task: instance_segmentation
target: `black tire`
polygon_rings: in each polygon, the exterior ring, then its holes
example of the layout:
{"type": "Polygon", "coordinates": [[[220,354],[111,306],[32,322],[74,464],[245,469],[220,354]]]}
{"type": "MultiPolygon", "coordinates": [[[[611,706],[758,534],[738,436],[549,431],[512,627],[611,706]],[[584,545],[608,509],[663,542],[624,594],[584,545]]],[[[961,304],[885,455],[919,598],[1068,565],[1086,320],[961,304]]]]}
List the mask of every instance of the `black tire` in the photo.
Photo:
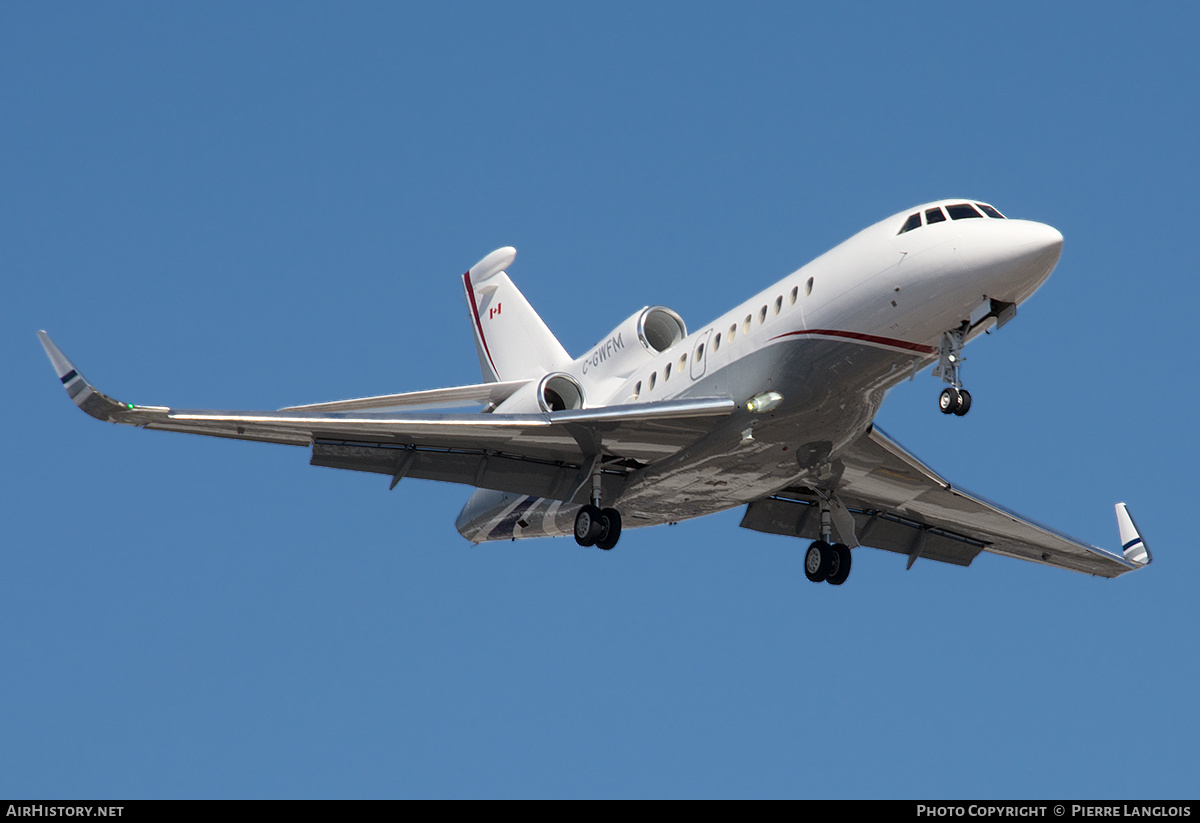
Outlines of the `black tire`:
{"type": "Polygon", "coordinates": [[[958,408],[954,412],[955,415],[960,416],[965,416],[970,409],[972,401],[971,394],[966,390],[964,389],[959,391],[960,400],[958,408]]]}
{"type": "Polygon", "coordinates": [[[948,387],[941,392],[939,399],[939,408],[943,414],[952,414],[956,413],[962,402],[960,393],[955,387],[948,387]]]}
{"type": "Polygon", "coordinates": [[[822,541],[814,541],[807,550],[804,563],[806,578],[812,582],[822,582],[829,576],[833,561],[833,548],[828,544],[822,541]]]}
{"type": "Polygon", "coordinates": [[[600,519],[602,526],[602,531],[594,545],[603,550],[611,550],[617,543],[621,533],[622,525],[621,516],[617,510],[610,508],[606,508],[601,511],[600,519]]]}
{"type": "Polygon", "coordinates": [[[846,545],[838,543],[832,546],[832,550],[837,558],[834,568],[825,581],[833,585],[840,585],[846,581],[850,572],[851,566],[851,550],[846,545]]]}
{"type": "Polygon", "coordinates": [[[602,527],[600,508],[590,504],[581,507],[577,514],[575,524],[575,538],[578,544],[585,547],[594,545],[601,533],[602,527]]]}

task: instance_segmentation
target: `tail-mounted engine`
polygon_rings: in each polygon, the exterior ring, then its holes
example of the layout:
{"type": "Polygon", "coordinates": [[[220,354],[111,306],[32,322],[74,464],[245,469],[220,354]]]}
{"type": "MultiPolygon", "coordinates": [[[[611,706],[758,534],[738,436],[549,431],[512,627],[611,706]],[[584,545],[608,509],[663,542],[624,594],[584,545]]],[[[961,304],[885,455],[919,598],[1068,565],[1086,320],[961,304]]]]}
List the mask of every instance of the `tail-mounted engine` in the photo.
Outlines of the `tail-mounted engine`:
{"type": "Polygon", "coordinates": [[[585,376],[600,376],[607,378],[627,376],[644,364],[646,360],[670,348],[685,338],[688,333],[684,321],[676,312],[661,306],[645,308],[626,319],[589,352],[579,359],[580,373],[585,376]]]}
{"type": "Polygon", "coordinates": [[[584,408],[584,395],[583,390],[578,381],[570,375],[559,372],[549,374],[542,378],[537,387],[537,398],[542,411],[547,412],[584,408]]]}

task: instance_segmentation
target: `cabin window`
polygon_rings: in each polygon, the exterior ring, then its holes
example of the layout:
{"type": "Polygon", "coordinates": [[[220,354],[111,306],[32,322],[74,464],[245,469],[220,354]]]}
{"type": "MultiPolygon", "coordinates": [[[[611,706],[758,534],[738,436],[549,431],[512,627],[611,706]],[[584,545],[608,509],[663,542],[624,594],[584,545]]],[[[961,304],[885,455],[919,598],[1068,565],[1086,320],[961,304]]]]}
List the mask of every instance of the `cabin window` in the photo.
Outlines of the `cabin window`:
{"type": "Polygon", "coordinates": [[[714,353],[718,351],[720,346],[722,334],[721,333],[717,333],[714,339],[713,346],[712,350],[714,353]]]}
{"type": "Polygon", "coordinates": [[[686,352],[679,358],[678,368],[681,373],[684,371],[687,359],[686,352]]]}
{"type": "Polygon", "coordinates": [[[992,218],[1003,219],[1007,219],[993,207],[987,204],[977,203],[978,208],[982,210],[986,215],[992,218]]]}
{"type": "Polygon", "coordinates": [[[790,293],[789,305],[794,305],[798,297],[799,287],[797,286],[792,289],[790,293]]]}
{"type": "Polygon", "coordinates": [[[752,319],[752,315],[747,315],[744,321],[743,326],[743,332],[748,334],[751,328],[752,319]]]}
{"type": "Polygon", "coordinates": [[[782,308],[782,304],[783,300],[782,296],[777,296],[774,306],[774,314],[778,314],[782,308]]]}
{"type": "Polygon", "coordinates": [[[811,295],[813,289],[814,283],[814,277],[809,277],[806,283],[806,296],[811,295]]]}
{"type": "Polygon", "coordinates": [[[947,206],[946,209],[951,219],[955,220],[971,218],[981,218],[982,216],[974,207],[969,204],[966,203],[947,206]]]}
{"type": "Polygon", "coordinates": [[[704,344],[702,343],[696,348],[695,360],[699,360],[703,358],[704,352],[704,344]]]}
{"type": "Polygon", "coordinates": [[[759,324],[764,323],[767,315],[767,306],[764,305],[761,309],[759,315],[759,324]]]}
{"type": "Polygon", "coordinates": [[[927,225],[945,221],[946,219],[945,215],[940,208],[932,208],[925,211],[927,225]]]}
{"type": "Polygon", "coordinates": [[[898,234],[902,234],[922,226],[921,217],[919,212],[910,215],[898,234]]]}
{"type": "Polygon", "coordinates": [[[664,370],[664,381],[668,381],[671,373],[671,364],[667,363],[664,370]]]}
{"type": "Polygon", "coordinates": [[[634,390],[633,395],[635,399],[640,395],[642,388],[642,382],[638,381],[635,386],[634,390]]]}
{"type": "Polygon", "coordinates": [[[730,328],[728,333],[729,341],[731,344],[736,336],[737,331],[737,327],[735,322],[730,328]]]}
{"type": "Polygon", "coordinates": [[[649,382],[649,390],[653,390],[655,388],[657,376],[657,372],[655,371],[650,375],[649,382]]]}

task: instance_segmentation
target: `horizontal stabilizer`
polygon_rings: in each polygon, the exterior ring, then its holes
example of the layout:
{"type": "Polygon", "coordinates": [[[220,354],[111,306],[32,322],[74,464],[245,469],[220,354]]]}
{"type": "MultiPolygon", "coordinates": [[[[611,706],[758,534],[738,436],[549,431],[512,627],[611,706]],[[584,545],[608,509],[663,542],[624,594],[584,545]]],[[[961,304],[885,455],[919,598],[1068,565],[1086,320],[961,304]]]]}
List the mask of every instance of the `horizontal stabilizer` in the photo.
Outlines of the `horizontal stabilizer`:
{"type": "Polygon", "coordinates": [[[1152,557],[1125,503],[1117,503],[1115,508],[1123,554],[1126,560],[1142,566],[1151,563],[1152,557]]]}
{"type": "Polygon", "coordinates": [[[487,405],[495,407],[531,381],[526,380],[497,382],[354,399],[285,407],[284,411],[315,411],[338,412],[373,410],[383,410],[391,408],[443,408],[470,405],[487,405]]]}

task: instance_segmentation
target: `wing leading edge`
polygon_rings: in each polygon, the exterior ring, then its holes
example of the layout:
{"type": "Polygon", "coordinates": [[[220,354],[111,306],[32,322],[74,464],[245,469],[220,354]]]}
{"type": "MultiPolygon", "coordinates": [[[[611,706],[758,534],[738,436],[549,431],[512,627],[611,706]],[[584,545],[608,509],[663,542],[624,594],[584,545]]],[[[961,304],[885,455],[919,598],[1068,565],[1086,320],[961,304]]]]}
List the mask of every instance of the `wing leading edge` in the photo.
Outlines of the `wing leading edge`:
{"type": "MultiPolygon", "coordinates": [[[[431,393],[373,398],[273,411],[186,410],[121,402],[101,392],[85,379],[44,331],[37,333],[56,372],[74,403],[96,419],[144,428],[301,446],[313,446],[313,464],[389,474],[397,481],[403,476],[422,477],[523,493],[542,493],[571,484],[561,480],[597,453],[641,465],[665,457],[694,442],[736,408],[729,398],[712,397],[530,414],[395,412],[369,411],[376,405],[395,405],[398,397],[429,401],[431,393]]],[[[439,391],[457,394],[451,399],[495,399],[474,386],[439,391]]]]}
{"type": "MultiPolygon", "coordinates": [[[[878,428],[871,428],[841,459],[843,469],[836,496],[853,517],[855,543],[909,555],[909,566],[919,557],[966,566],[984,551],[1106,577],[1114,577],[1148,564],[1152,558],[1124,503],[1117,504],[1116,511],[1123,549],[1123,555],[1095,547],[1028,519],[983,498],[951,485],[878,428]]],[[[816,539],[819,530],[818,499],[813,490],[797,486],[750,505],[741,525],[755,530],[816,539]]]]}

